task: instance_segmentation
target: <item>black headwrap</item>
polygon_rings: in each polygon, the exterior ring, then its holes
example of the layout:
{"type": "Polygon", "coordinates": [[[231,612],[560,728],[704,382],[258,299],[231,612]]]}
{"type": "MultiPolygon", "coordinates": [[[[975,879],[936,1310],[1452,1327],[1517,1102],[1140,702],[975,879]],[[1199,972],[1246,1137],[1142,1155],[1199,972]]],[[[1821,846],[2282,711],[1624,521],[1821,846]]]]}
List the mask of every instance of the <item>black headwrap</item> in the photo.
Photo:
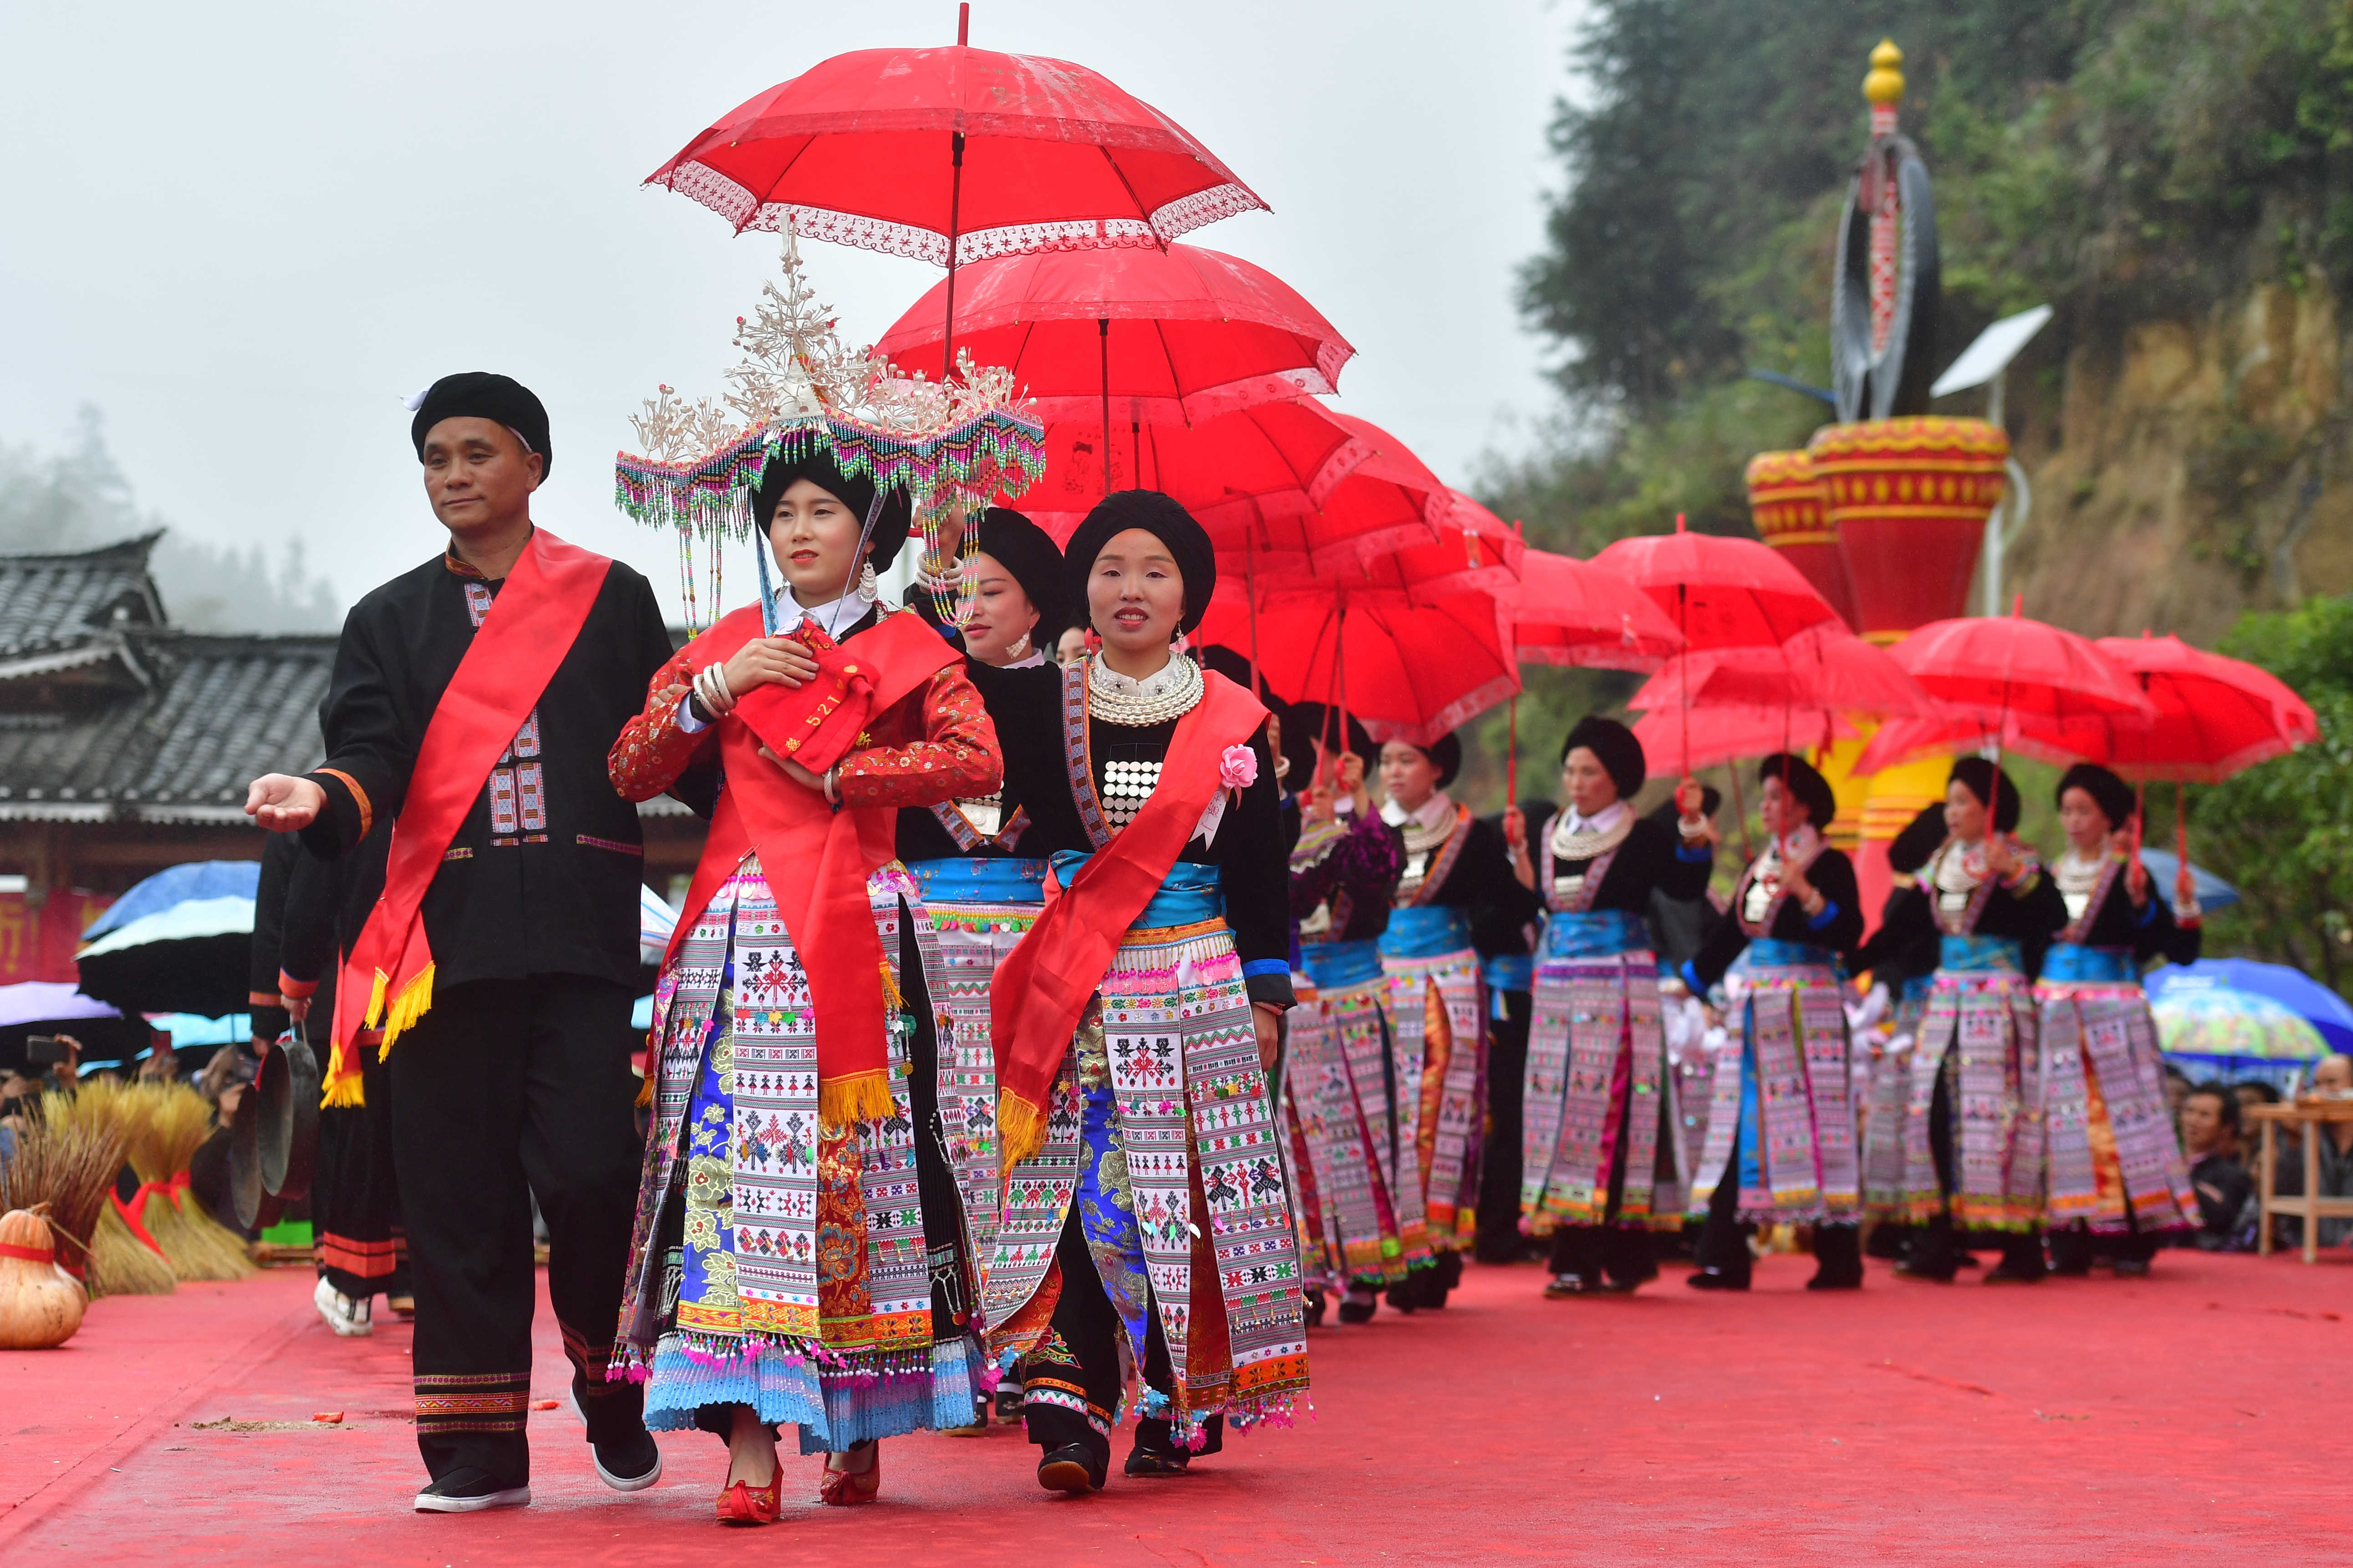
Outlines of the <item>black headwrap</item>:
{"type": "Polygon", "coordinates": [[[1061,550],[1043,529],[1018,511],[992,506],[984,512],[977,533],[977,549],[998,562],[1016,581],[1039,616],[1031,635],[1033,642],[1050,650],[1068,623],[1063,594],[1061,550]]]}
{"type": "Polygon", "coordinates": [[[1184,607],[1178,629],[1187,634],[1198,626],[1208,607],[1217,579],[1212,544],[1206,531],[1177,501],[1158,490],[1131,489],[1110,494],[1092,509],[1072,535],[1065,550],[1063,581],[1078,624],[1087,624],[1087,583],[1096,558],[1112,537],[1130,529],[1145,530],[1161,540],[1176,566],[1184,587],[1184,607]]]}
{"type": "Polygon", "coordinates": [[[1451,731],[1435,742],[1426,746],[1400,740],[1398,743],[1412,745],[1425,756],[1437,771],[1436,787],[1442,790],[1459,775],[1461,761],[1461,745],[1457,735],[1451,731]]]}
{"type": "Polygon", "coordinates": [[[1918,871],[1948,837],[1942,803],[1938,802],[1923,808],[1890,842],[1888,855],[1891,870],[1898,875],[1908,876],[1918,871]]]}
{"type": "Polygon", "coordinates": [[[1589,714],[1580,719],[1570,730],[1563,742],[1560,756],[1564,763],[1570,751],[1582,747],[1592,752],[1612,779],[1620,799],[1630,801],[1640,791],[1646,777],[1646,761],[1639,741],[1626,725],[1604,717],[1589,714]]]}
{"type": "MultiPolygon", "coordinates": [[[[1290,745],[1289,733],[1294,723],[1307,739],[1335,746],[1339,740],[1337,712],[1322,702],[1305,701],[1293,705],[1285,718],[1286,752],[1290,745]]],[[[1352,713],[1347,720],[1347,742],[1336,749],[1349,752],[1364,759],[1368,771],[1377,765],[1378,750],[1361,723],[1352,713]]]]}
{"type": "Polygon", "coordinates": [[[1810,824],[1820,833],[1827,834],[1836,813],[1836,798],[1831,786],[1820,772],[1804,760],[1792,754],[1778,753],[1761,761],[1757,773],[1760,786],[1767,780],[1781,779],[1791,796],[1807,808],[1810,824]]]}
{"type": "MultiPolygon", "coordinates": [[[[1252,689],[1251,671],[1248,659],[1237,650],[1222,645],[1210,645],[1194,649],[1194,658],[1204,668],[1216,671],[1246,689],[1252,689]]],[[[1264,692],[1269,710],[1279,710],[1279,705],[1271,689],[1264,692]]]]}
{"type": "MultiPolygon", "coordinates": [[[[785,492],[797,479],[806,479],[843,502],[861,529],[877,493],[872,479],[842,470],[829,448],[820,447],[794,460],[780,456],[768,462],[754,498],[754,516],[765,535],[785,492]]],[[[885,500],[872,532],[872,547],[867,560],[879,572],[890,566],[905,541],[911,524],[912,506],[905,489],[894,489],[885,500]]]]}
{"type": "Polygon", "coordinates": [[[2015,829],[2021,817],[2021,801],[2015,784],[2004,770],[1985,757],[1966,757],[1955,761],[1949,778],[1963,784],[1981,803],[1989,807],[1996,832],[2007,833],[2015,829]]]}
{"type": "Polygon", "coordinates": [[[411,440],[421,463],[427,434],[441,420],[456,417],[480,417],[506,426],[543,459],[542,479],[553,468],[548,415],[538,397],[514,379],[494,373],[470,372],[444,376],[433,383],[415,406],[411,440]]]}
{"type": "Polygon", "coordinates": [[[2059,782],[2053,800],[2062,800],[2069,789],[2081,789],[2088,795],[2106,816],[2111,831],[2126,826],[2135,809],[2135,795],[2130,785],[2110,770],[2094,764],[2080,763],[2069,768],[2059,782]]]}

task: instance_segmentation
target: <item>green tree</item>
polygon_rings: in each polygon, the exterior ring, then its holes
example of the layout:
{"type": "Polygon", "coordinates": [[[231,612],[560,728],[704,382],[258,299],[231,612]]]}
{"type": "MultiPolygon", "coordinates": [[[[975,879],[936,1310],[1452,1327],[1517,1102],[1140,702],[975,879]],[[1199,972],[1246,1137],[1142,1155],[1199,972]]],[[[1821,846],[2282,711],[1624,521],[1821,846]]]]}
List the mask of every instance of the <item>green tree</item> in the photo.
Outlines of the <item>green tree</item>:
{"type": "Polygon", "coordinates": [[[2242,902],[2219,912],[2210,927],[2209,948],[2291,963],[2342,992],[2353,993],[2353,599],[2316,599],[2291,612],[2246,615],[2223,643],[2223,651],[2272,670],[2312,704],[2319,722],[2320,739],[2287,756],[2266,763],[2220,786],[2193,791],[2191,812],[2193,857],[2238,887],[2242,902]]]}

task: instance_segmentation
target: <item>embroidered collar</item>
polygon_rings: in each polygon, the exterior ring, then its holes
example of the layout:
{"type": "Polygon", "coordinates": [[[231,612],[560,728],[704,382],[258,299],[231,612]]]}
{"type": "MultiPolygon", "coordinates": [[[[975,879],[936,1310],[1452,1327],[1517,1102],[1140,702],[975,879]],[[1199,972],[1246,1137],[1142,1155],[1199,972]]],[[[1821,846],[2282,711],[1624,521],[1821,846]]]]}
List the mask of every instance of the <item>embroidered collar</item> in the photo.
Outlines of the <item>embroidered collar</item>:
{"type": "Polygon", "coordinates": [[[1455,816],[1454,805],[1445,790],[1435,790],[1420,807],[1409,811],[1394,799],[1385,801],[1381,808],[1383,820],[1392,826],[1403,827],[1409,822],[1426,829],[1435,829],[1442,826],[1451,831],[1455,816]]]}

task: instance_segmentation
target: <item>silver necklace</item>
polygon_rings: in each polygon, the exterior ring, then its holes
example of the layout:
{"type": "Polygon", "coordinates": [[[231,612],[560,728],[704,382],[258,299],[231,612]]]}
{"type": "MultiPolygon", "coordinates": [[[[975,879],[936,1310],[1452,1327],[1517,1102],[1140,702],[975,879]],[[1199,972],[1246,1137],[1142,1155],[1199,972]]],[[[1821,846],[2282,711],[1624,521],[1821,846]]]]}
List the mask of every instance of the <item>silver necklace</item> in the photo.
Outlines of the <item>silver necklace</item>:
{"type": "Polygon", "coordinates": [[[1130,681],[1107,668],[1099,655],[1090,660],[1088,669],[1089,715],[1126,727],[1146,727],[1179,718],[1198,704],[1203,695],[1204,682],[1199,667],[1187,658],[1174,655],[1164,670],[1140,682],[1130,681]],[[1113,682],[1122,682],[1137,689],[1123,689],[1113,682]]]}

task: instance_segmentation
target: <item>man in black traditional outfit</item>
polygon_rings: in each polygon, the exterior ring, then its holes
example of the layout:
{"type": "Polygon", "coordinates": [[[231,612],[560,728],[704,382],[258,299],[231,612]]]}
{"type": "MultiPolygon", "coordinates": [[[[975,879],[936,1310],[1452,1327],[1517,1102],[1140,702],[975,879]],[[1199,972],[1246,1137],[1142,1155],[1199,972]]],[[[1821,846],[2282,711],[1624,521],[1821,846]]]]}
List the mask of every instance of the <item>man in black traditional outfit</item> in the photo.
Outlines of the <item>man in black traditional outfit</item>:
{"type": "Polygon", "coordinates": [[[322,720],[328,760],[311,773],[256,779],[245,808],[266,829],[300,832],[311,854],[330,861],[357,847],[381,818],[397,819],[382,897],[356,941],[337,992],[327,1103],[363,1104],[361,1052],[380,1058],[417,1306],[414,1348],[417,1439],[432,1481],[415,1500],[419,1511],[458,1512],[528,1504],[533,1194],[550,1230],[549,1287],[599,1476],[620,1491],[650,1487],[661,1471],[637,1385],[607,1381],[640,1158],[629,1060],[643,848],[636,809],[612,790],[606,754],[671,649],[653,593],[639,574],[534,529],[529,504],[551,461],[547,414],[533,393],[502,374],[444,376],[417,399],[411,434],[432,508],[450,535],[445,553],[369,593],[348,616],[322,720]]]}

